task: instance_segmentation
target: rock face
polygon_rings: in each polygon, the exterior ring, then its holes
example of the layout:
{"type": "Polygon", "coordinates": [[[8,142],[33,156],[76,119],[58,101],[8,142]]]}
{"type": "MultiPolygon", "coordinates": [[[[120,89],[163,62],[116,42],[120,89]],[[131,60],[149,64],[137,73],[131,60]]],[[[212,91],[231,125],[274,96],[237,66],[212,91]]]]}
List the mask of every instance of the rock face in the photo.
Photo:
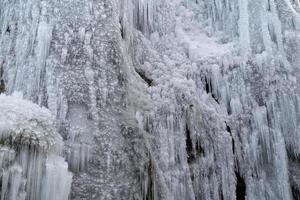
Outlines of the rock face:
{"type": "MultiPolygon", "coordinates": [[[[300,100],[299,95],[300,21],[298,0],[140,0],[28,0],[12,1],[0,0],[0,79],[7,95],[17,91],[22,92],[25,98],[41,106],[47,107],[56,119],[56,128],[64,140],[63,154],[73,175],[70,199],[77,200],[121,199],[148,200],[220,200],[285,200],[300,199],[300,170],[298,157],[300,152],[300,100]]],[[[33,197],[28,190],[23,189],[23,199],[33,200],[44,199],[39,196],[33,197]]],[[[19,198],[5,194],[1,199],[10,200],[19,198]]],[[[66,196],[48,197],[48,199],[65,200],[66,196]]],[[[52,190],[37,189],[35,193],[46,192],[53,194],[52,190]]],[[[65,162],[59,157],[60,163],[65,162]]],[[[45,160],[47,155],[41,155],[45,160]]]]}

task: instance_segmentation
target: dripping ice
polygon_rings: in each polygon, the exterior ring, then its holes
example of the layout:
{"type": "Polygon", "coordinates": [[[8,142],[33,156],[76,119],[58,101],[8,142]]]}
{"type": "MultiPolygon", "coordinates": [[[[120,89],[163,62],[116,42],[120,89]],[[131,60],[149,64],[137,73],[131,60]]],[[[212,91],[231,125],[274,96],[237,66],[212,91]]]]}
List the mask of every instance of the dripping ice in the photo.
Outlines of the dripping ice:
{"type": "MultiPolygon", "coordinates": [[[[243,199],[295,199],[296,177],[292,173],[296,173],[294,162],[297,162],[299,135],[297,129],[299,121],[297,82],[297,62],[294,55],[299,55],[297,51],[292,52],[294,47],[289,41],[298,40],[293,33],[299,30],[299,16],[297,12],[298,1],[214,1],[203,1],[174,1],[168,5],[173,8],[174,13],[159,9],[162,2],[134,1],[141,7],[146,9],[150,5],[155,8],[146,19],[150,19],[155,16],[154,20],[148,21],[142,25],[153,28],[146,31],[136,22],[143,9],[137,11],[134,2],[131,9],[135,14],[123,16],[129,12],[123,12],[122,26],[143,33],[132,39],[135,48],[128,50],[133,59],[132,65],[141,81],[146,79],[140,75],[140,70],[156,84],[145,89],[150,96],[154,111],[150,112],[137,111],[137,120],[149,135],[159,139],[150,140],[161,149],[151,149],[159,166],[155,171],[169,175],[152,180],[160,184],[165,184],[165,193],[169,199],[236,199],[238,194],[237,186],[241,180],[246,187],[243,199]],[[156,27],[155,19],[164,19],[174,17],[174,24],[170,24],[168,32],[174,31],[175,35],[169,34],[156,27]],[[138,43],[134,39],[146,41],[138,43]],[[167,179],[172,176],[172,181],[167,179]],[[158,55],[164,55],[161,59],[158,55]]],[[[145,190],[146,196],[155,193],[157,199],[162,198],[160,190],[149,192],[149,188],[145,190]]],[[[126,9],[131,2],[129,0],[126,9]]]]}
{"type": "Polygon", "coordinates": [[[0,125],[1,134],[0,165],[4,170],[2,174],[1,199],[69,199],[102,199],[231,200],[236,199],[259,200],[296,199],[300,193],[299,170],[300,137],[299,82],[299,4],[299,0],[169,0],[108,0],[88,2],[84,1],[22,1],[13,3],[0,0],[0,72],[0,79],[5,81],[6,95],[11,95],[16,91],[22,91],[26,100],[16,96],[0,95],[1,120],[0,125]],[[49,111],[38,106],[46,106],[49,111]],[[50,111],[55,119],[50,118],[50,111]]]}

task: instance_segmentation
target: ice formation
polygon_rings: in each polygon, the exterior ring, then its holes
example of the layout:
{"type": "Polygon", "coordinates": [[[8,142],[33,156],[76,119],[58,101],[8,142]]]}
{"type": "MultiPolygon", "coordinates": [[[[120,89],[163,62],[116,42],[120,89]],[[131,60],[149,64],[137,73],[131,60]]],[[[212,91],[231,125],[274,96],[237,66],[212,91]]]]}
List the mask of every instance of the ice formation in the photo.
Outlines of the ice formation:
{"type": "Polygon", "coordinates": [[[0,184],[1,190],[1,200],[29,200],[34,199],[57,200],[67,200],[70,192],[72,176],[68,170],[68,166],[64,159],[59,154],[62,149],[63,142],[61,136],[56,132],[53,118],[49,111],[34,104],[28,101],[23,100],[21,96],[16,94],[12,96],[0,95],[0,142],[0,154],[1,180],[0,184]]]}
{"type": "MultiPolygon", "coordinates": [[[[299,130],[300,118],[299,75],[300,55],[300,15],[299,0],[106,0],[99,1],[81,0],[50,1],[28,0],[12,1],[0,0],[0,91],[10,95],[17,91],[23,92],[25,98],[41,106],[47,107],[56,118],[55,129],[48,130],[49,126],[37,127],[33,124],[20,124],[28,129],[35,127],[34,132],[24,132],[0,122],[0,130],[15,130],[11,132],[4,131],[3,138],[5,160],[13,174],[2,176],[1,199],[42,199],[66,199],[67,191],[60,191],[64,187],[52,184],[62,177],[69,177],[59,182],[67,188],[71,177],[62,158],[53,154],[46,156],[54,141],[62,140],[54,133],[59,132],[65,142],[61,144],[64,158],[68,161],[68,168],[74,173],[70,198],[76,200],[120,199],[171,200],[293,200],[300,199],[300,134],[299,130]],[[46,151],[38,157],[39,164],[45,171],[39,176],[31,178],[27,165],[34,165],[33,161],[22,165],[31,152],[15,150],[16,140],[23,145],[36,145],[46,151]],[[50,135],[33,141],[18,135],[42,136],[36,132],[50,135]],[[43,182],[32,186],[35,178],[43,182]],[[23,178],[29,179],[25,185],[23,178]],[[7,140],[8,135],[15,139],[7,140]]],[[[44,121],[41,109],[36,105],[29,116],[22,116],[44,121]]],[[[15,97],[1,96],[0,100],[10,98],[13,103],[15,97]]],[[[20,112],[20,106],[13,112],[20,112]]]]}

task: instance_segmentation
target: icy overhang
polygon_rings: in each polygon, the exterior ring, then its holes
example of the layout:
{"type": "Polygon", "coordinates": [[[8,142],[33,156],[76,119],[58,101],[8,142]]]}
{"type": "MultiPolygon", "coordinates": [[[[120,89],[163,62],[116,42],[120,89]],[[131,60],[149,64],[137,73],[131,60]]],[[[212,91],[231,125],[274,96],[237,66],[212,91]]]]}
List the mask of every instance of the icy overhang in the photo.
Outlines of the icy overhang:
{"type": "Polygon", "coordinates": [[[52,150],[59,150],[63,145],[61,136],[56,132],[55,127],[54,120],[49,110],[41,107],[26,100],[24,100],[20,94],[14,94],[13,96],[9,96],[2,94],[0,97],[0,144],[10,146],[18,147],[24,145],[47,151],[52,150]]]}

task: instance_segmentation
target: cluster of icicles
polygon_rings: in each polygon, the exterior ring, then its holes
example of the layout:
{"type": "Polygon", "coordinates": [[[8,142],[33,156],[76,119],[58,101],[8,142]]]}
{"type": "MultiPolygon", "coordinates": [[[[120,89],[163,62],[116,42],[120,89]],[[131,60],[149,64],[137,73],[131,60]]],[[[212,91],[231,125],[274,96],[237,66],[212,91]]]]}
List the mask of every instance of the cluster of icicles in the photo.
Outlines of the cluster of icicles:
{"type": "MultiPolygon", "coordinates": [[[[159,140],[154,144],[161,148],[156,160],[161,167],[149,170],[148,177],[143,185],[143,194],[159,199],[164,188],[160,185],[166,185],[168,199],[241,199],[238,194],[239,184],[243,185],[242,199],[293,199],[291,189],[295,187],[299,190],[290,180],[289,161],[291,155],[297,157],[299,153],[300,135],[298,130],[300,125],[299,93],[286,90],[292,90],[295,77],[291,74],[280,74],[281,69],[285,73],[293,70],[296,65],[290,57],[298,58],[298,54],[287,41],[296,42],[299,38],[291,34],[299,28],[299,15],[293,10],[290,0],[234,0],[230,1],[188,0],[183,2],[190,2],[192,6],[199,7],[202,12],[202,17],[206,24],[204,29],[209,35],[213,35],[217,32],[222,32],[224,41],[236,43],[238,47],[238,55],[233,54],[223,58],[215,58],[215,63],[197,64],[197,70],[190,74],[195,83],[205,75],[204,84],[196,84],[196,91],[204,92],[202,88],[206,87],[206,91],[217,102],[207,110],[203,109],[210,101],[201,98],[194,100],[186,97],[191,104],[187,109],[199,113],[185,122],[185,113],[181,113],[183,103],[176,100],[169,101],[172,97],[172,88],[162,95],[164,88],[154,87],[150,90],[165,101],[169,100],[165,106],[162,102],[159,110],[144,117],[144,129],[159,140]],[[166,176],[155,175],[161,170],[166,176]],[[184,133],[186,131],[186,144],[183,143],[184,133]],[[226,119],[227,131],[223,123],[226,119]],[[155,88],[161,92],[155,93],[155,88]],[[202,69],[202,74],[197,76],[202,69]]],[[[145,29],[134,21],[141,18],[134,16],[132,25],[147,37],[152,32],[144,33],[145,29]]],[[[147,8],[148,1],[135,1],[147,8]]],[[[143,9],[138,9],[137,14],[141,14],[143,9]]],[[[142,26],[149,26],[148,21],[142,26]]],[[[191,86],[186,91],[193,90],[191,86]]],[[[151,161],[150,169],[154,166],[151,161]]],[[[136,60],[142,59],[137,56],[136,60]]]]}

